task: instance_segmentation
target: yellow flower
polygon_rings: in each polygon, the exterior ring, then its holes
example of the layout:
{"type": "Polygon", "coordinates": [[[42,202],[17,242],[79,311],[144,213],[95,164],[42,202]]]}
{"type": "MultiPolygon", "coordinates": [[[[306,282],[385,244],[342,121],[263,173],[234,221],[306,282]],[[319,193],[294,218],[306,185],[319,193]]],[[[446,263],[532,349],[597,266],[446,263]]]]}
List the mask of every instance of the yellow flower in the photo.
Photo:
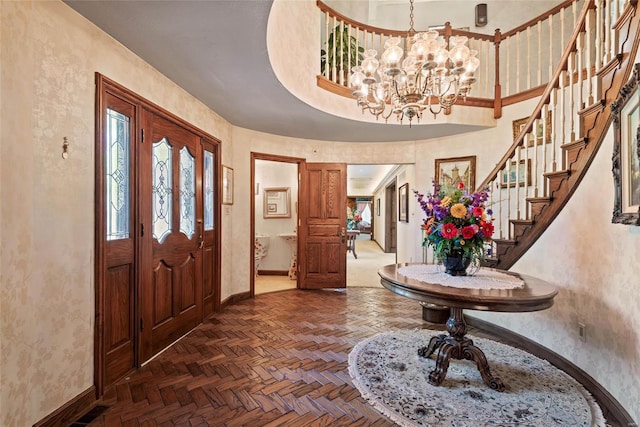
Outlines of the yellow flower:
{"type": "Polygon", "coordinates": [[[449,206],[452,202],[452,198],[448,196],[447,196],[443,198],[440,203],[443,206],[449,206]]]}
{"type": "Polygon", "coordinates": [[[451,207],[450,212],[453,217],[458,218],[464,218],[467,214],[467,209],[464,205],[460,203],[457,203],[451,207]]]}

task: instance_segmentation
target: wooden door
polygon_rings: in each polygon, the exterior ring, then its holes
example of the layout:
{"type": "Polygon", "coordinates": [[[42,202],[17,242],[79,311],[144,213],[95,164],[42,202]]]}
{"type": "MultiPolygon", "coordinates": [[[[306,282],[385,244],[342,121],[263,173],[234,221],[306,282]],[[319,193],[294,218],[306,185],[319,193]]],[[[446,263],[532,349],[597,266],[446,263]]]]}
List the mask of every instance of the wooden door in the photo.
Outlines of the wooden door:
{"type": "Polygon", "coordinates": [[[197,135],[154,113],[146,111],[143,118],[143,130],[145,134],[141,150],[140,205],[140,217],[143,225],[141,241],[141,317],[141,362],[145,361],[199,324],[202,318],[203,305],[202,280],[203,214],[202,185],[203,152],[200,139],[197,135]]]}
{"type": "Polygon", "coordinates": [[[97,292],[96,311],[98,324],[103,326],[98,331],[96,342],[96,369],[103,374],[97,376],[98,389],[111,384],[137,366],[136,353],[135,307],[136,285],[135,251],[137,246],[134,216],[135,184],[135,154],[134,149],[137,109],[135,105],[112,93],[104,93],[100,100],[101,113],[97,118],[100,124],[100,152],[96,166],[96,200],[97,211],[96,220],[97,240],[96,254],[96,268],[102,292],[97,292]]]}
{"type": "Polygon", "coordinates": [[[336,288],[346,288],[346,252],[347,248],[346,229],[346,164],[312,163],[302,163],[301,168],[299,212],[300,218],[298,255],[299,275],[299,287],[303,289],[336,288]]]}

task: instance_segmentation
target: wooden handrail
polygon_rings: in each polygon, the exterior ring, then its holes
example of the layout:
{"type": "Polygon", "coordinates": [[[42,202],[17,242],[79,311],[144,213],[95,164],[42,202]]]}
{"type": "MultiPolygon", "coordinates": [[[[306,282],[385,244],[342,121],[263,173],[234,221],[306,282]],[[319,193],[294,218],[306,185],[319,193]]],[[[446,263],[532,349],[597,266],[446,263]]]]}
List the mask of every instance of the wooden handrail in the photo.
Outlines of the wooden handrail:
{"type": "Polygon", "coordinates": [[[550,15],[554,15],[558,13],[563,9],[569,6],[574,3],[574,0],[566,0],[549,10],[530,20],[525,23],[518,26],[511,30],[502,33],[503,39],[510,37],[520,32],[525,30],[529,27],[533,26],[547,19],[550,15]]]}

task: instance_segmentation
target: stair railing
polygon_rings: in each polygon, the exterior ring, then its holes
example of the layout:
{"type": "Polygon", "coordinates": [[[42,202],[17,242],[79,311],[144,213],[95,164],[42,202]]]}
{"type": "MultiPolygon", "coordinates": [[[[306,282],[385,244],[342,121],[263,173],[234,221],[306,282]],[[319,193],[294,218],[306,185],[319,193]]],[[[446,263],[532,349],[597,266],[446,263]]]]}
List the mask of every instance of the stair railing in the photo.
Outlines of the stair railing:
{"type": "MultiPolygon", "coordinates": [[[[526,248],[522,247],[523,238],[534,226],[539,215],[557,198],[554,216],[544,216],[545,225],[536,224],[537,231],[527,236],[527,248],[532,244],[564,205],[585,172],[578,168],[577,160],[585,146],[590,142],[587,133],[590,128],[584,124],[584,116],[593,104],[603,107],[604,92],[609,87],[603,87],[602,71],[621,58],[620,27],[622,21],[629,22],[634,13],[636,1],[626,1],[622,5],[617,1],[590,0],[585,2],[576,23],[573,33],[551,78],[532,113],[520,122],[514,122],[514,142],[481,185],[491,189],[491,202],[495,218],[496,240],[490,251],[497,261],[493,265],[508,269],[517,258],[513,256],[503,263],[504,255],[516,245],[522,245],[517,251],[521,255],[526,248]],[[572,181],[569,189],[565,181],[572,181]],[[564,185],[562,193],[555,194],[564,185]]],[[[594,154],[594,148],[590,148],[590,155],[594,154]]],[[[588,168],[590,158],[585,164],[588,168]]]]}

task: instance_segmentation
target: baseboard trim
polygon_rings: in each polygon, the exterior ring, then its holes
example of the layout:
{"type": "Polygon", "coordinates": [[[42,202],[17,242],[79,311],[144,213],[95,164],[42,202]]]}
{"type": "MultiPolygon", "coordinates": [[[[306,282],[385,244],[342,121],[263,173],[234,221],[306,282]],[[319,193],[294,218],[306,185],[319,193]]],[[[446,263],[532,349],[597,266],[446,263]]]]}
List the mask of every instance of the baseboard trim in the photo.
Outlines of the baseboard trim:
{"type": "Polygon", "coordinates": [[[588,374],[568,360],[545,347],[523,336],[512,331],[484,320],[469,316],[464,316],[467,324],[482,330],[517,347],[524,349],[535,356],[546,360],[550,363],[568,374],[582,384],[600,405],[606,419],[618,423],[610,425],[629,426],[637,426],[635,422],[627,412],[613,396],[588,374]]]}
{"type": "Polygon", "coordinates": [[[96,389],[93,385],[86,390],[75,397],[53,412],[34,424],[33,427],[53,427],[71,424],[90,409],[96,402],[96,389]]]}
{"type": "Polygon", "coordinates": [[[221,310],[228,306],[244,300],[252,298],[251,297],[251,295],[249,291],[245,292],[244,292],[232,295],[227,298],[223,301],[221,303],[221,310]]]}
{"type": "Polygon", "coordinates": [[[267,276],[288,276],[289,271],[285,270],[258,270],[258,275],[267,276]]]}

